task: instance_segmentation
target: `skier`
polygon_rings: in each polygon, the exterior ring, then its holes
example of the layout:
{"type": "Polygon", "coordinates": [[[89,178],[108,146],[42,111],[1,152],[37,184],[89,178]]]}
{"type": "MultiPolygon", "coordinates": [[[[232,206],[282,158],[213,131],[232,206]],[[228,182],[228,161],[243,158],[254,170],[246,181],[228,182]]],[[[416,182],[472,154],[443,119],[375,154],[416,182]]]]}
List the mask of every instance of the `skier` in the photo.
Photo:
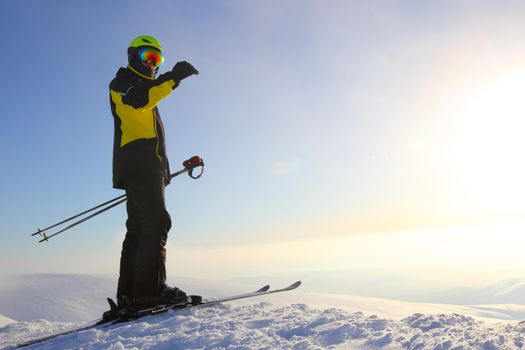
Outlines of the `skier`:
{"type": "Polygon", "coordinates": [[[164,61],[161,45],[154,37],[143,35],[134,39],[128,47],[128,68],[120,68],[110,84],[110,103],[114,121],[113,181],[113,188],[125,189],[127,197],[127,210],[126,233],[121,252],[120,269],[117,291],[117,304],[120,309],[149,307],[162,304],[186,301],[186,294],[178,288],[166,286],[166,271],[165,267],[167,234],[171,226],[171,219],[165,205],[164,189],[169,182],[169,165],[166,155],[164,131],[157,104],[179,86],[182,80],[199,72],[191,64],[185,61],[176,63],[172,70],[156,77],[159,67],[164,61]]]}

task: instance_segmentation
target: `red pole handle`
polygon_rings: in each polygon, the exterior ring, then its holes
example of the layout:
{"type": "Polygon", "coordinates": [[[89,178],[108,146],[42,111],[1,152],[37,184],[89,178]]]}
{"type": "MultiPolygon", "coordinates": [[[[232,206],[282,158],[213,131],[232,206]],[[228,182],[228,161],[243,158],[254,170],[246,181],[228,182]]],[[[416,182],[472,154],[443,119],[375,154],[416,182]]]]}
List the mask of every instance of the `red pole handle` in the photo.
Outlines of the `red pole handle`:
{"type": "Polygon", "coordinates": [[[204,163],[202,158],[198,156],[194,156],[189,159],[185,160],[183,163],[184,168],[188,170],[189,176],[194,179],[197,179],[201,177],[203,173],[204,169],[204,163]],[[199,174],[195,176],[193,174],[193,170],[198,167],[201,167],[201,170],[199,174]]]}

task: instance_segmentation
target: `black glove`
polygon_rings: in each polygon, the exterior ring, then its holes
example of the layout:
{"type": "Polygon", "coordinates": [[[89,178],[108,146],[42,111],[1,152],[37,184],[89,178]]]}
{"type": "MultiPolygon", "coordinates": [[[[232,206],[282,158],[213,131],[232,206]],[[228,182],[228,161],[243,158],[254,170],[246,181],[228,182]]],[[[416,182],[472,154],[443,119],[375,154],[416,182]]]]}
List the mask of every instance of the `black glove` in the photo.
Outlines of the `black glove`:
{"type": "Polygon", "coordinates": [[[199,72],[188,62],[186,61],[183,61],[176,63],[172,70],[173,77],[175,81],[180,81],[192,75],[197,74],[198,76],[199,72]]]}

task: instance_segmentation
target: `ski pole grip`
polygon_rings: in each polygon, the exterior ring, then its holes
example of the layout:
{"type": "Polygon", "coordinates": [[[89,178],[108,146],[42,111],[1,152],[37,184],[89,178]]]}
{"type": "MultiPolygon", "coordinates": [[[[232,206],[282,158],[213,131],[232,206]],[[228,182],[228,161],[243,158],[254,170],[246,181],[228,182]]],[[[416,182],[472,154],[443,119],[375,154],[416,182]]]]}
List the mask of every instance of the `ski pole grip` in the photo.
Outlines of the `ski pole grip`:
{"type": "Polygon", "coordinates": [[[203,173],[204,169],[204,163],[202,158],[198,156],[193,156],[183,162],[183,167],[187,170],[190,177],[194,179],[197,179],[201,177],[203,173]],[[193,170],[198,167],[201,167],[200,173],[197,175],[193,175],[193,170]]]}

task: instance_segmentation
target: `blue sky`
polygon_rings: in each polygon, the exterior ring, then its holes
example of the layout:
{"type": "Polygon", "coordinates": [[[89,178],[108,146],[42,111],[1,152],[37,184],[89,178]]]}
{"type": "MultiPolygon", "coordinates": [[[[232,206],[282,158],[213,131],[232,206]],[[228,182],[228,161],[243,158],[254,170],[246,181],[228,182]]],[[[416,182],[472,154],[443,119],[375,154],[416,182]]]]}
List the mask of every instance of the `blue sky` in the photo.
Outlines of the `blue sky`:
{"type": "MultiPolygon", "coordinates": [[[[0,178],[2,227],[0,234],[2,259],[17,272],[115,272],[126,216],[122,206],[43,245],[28,237],[34,231],[122,193],[111,188],[112,125],[107,86],[118,68],[126,64],[126,47],[136,35],[147,34],[159,38],[167,57],[161,71],[169,70],[179,60],[189,60],[202,74],[187,81],[159,106],[165,125],[171,168],[176,171],[183,160],[197,153],[204,157],[207,166],[205,176],[197,182],[182,176],[167,188],[167,202],[175,225],[170,235],[171,273],[182,265],[187,274],[207,272],[190,260],[217,264],[220,276],[247,273],[258,265],[255,252],[274,253],[277,262],[290,265],[289,271],[316,267],[333,269],[374,264],[385,266],[397,259],[411,267],[419,262],[407,259],[407,246],[392,248],[406,258],[391,256],[380,262],[380,250],[344,261],[344,252],[331,257],[334,245],[348,244],[349,255],[360,244],[370,250],[401,231],[414,232],[408,237],[440,240],[417,231],[437,227],[524,219],[522,176],[525,170],[519,163],[523,143],[521,139],[525,61],[524,28],[525,5],[518,1],[448,1],[432,2],[410,1],[217,1],[132,1],[17,1],[5,6],[0,16],[4,45],[2,97],[4,125],[0,146],[3,168],[0,178]],[[314,258],[308,247],[323,246],[325,251],[314,258]],[[290,253],[298,263],[286,261],[290,253]]],[[[432,250],[427,241],[421,241],[420,251],[432,250]]],[[[505,255],[504,245],[496,254],[505,255]]],[[[271,271],[281,269],[276,262],[271,271]]]]}

